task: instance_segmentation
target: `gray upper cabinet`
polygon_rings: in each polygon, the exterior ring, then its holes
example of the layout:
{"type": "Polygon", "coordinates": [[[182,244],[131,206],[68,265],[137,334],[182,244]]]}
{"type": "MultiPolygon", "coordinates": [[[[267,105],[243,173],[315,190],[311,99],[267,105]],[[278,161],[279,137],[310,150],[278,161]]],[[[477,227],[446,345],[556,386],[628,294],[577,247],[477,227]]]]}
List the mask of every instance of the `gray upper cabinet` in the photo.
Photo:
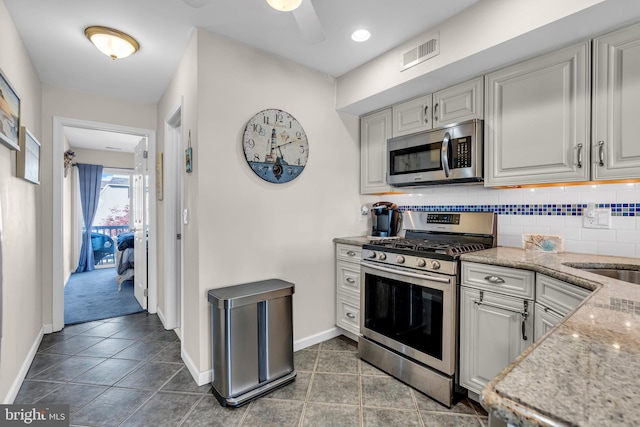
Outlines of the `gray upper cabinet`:
{"type": "Polygon", "coordinates": [[[387,165],[387,139],[391,137],[392,127],[392,108],[388,108],[383,110],[361,117],[360,122],[361,164],[361,193],[366,194],[379,193],[391,191],[391,187],[386,183],[387,165]]]}
{"type": "Polygon", "coordinates": [[[590,134],[590,43],[586,42],[499,70],[485,76],[485,186],[493,186],[587,181],[589,176],[588,153],[590,134]]]}
{"type": "Polygon", "coordinates": [[[593,108],[592,169],[593,180],[608,180],[640,177],[640,25],[635,25],[603,36],[594,40],[593,53],[593,108]]]}
{"type": "Polygon", "coordinates": [[[483,76],[472,80],[437,92],[433,94],[433,127],[438,127],[461,122],[473,119],[482,119],[484,99],[483,94],[483,76]]]}
{"type": "Polygon", "coordinates": [[[432,95],[430,94],[392,106],[393,120],[393,129],[392,133],[393,137],[405,135],[431,129],[433,124],[432,115],[432,95]]]}
{"type": "Polygon", "coordinates": [[[473,119],[483,119],[484,100],[483,93],[484,89],[482,76],[472,80],[447,88],[443,90],[401,103],[392,106],[393,118],[393,137],[405,135],[460,122],[473,119]]]}

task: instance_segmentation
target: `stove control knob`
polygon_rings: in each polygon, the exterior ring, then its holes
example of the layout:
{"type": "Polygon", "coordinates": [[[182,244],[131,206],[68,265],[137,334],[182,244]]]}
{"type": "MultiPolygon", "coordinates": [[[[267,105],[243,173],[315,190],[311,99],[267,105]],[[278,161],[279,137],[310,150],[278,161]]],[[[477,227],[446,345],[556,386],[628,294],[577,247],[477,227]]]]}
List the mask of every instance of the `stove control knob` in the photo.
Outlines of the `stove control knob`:
{"type": "Polygon", "coordinates": [[[418,267],[425,267],[426,265],[426,261],[424,259],[420,258],[419,257],[416,261],[417,268],[418,267]]]}
{"type": "Polygon", "coordinates": [[[386,254],[384,253],[380,253],[378,257],[381,260],[386,260],[386,254]]]}
{"type": "Polygon", "coordinates": [[[400,255],[399,254],[396,258],[396,263],[401,264],[402,264],[406,261],[405,260],[404,256],[400,255]]]}
{"type": "Polygon", "coordinates": [[[376,258],[376,252],[374,251],[369,251],[367,255],[367,257],[372,259],[375,258],[376,258]]]}
{"type": "Polygon", "coordinates": [[[434,260],[432,260],[431,263],[431,267],[433,270],[437,270],[440,269],[441,265],[438,261],[434,260]]]}

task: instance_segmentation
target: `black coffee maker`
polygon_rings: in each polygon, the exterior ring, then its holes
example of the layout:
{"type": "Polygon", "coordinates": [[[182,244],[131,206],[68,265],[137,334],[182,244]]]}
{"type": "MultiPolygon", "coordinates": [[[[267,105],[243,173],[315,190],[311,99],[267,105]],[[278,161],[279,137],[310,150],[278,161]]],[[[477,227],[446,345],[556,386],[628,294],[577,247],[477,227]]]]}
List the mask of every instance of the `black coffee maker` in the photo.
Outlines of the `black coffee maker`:
{"type": "Polygon", "coordinates": [[[377,202],[372,205],[371,211],[372,217],[372,230],[371,235],[378,237],[389,237],[397,235],[401,228],[402,216],[396,204],[389,202],[377,202]]]}

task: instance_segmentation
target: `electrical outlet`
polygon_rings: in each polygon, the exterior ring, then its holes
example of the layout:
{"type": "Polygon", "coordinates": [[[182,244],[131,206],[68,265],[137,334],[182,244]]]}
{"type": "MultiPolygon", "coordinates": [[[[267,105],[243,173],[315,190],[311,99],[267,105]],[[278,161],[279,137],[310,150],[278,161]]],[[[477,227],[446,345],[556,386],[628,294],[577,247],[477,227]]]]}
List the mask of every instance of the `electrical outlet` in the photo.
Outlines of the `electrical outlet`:
{"type": "Polygon", "coordinates": [[[583,210],[583,228],[600,229],[611,229],[611,208],[596,208],[594,204],[589,204],[586,209],[583,210]]]}
{"type": "Polygon", "coordinates": [[[367,220],[369,213],[369,209],[366,205],[362,205],[360,209],[359,215],[359,219],[361,222],[365,222],[367,220]]]}

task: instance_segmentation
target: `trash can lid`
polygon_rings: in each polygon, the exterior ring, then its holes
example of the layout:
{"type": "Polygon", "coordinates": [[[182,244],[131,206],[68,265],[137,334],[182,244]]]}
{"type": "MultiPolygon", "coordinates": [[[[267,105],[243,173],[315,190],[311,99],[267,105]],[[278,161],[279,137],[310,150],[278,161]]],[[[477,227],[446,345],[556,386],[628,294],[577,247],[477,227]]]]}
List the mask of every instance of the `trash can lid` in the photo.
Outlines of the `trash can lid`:
{"type": "Polygon", "coordinates": [[[291,295],[294,293],[294,284],[278,279],[270,279],[266,280],[230,286],[208,290],[208,301],[212,304],[218,306],[218,308],[225,309],[236,307],[291,295]]]}

